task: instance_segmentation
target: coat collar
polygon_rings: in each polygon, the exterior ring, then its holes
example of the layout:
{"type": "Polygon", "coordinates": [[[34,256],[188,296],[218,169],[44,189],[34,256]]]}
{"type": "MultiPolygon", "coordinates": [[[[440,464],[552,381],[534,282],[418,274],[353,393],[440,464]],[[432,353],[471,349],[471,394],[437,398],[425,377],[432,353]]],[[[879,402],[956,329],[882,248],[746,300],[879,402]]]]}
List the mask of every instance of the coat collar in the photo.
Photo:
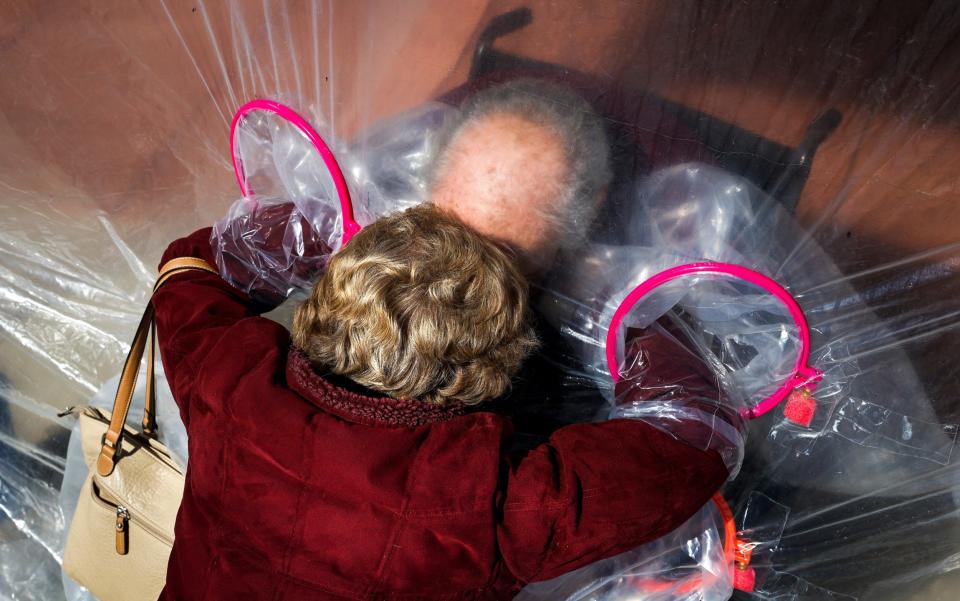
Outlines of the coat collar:
{"type": "Polygon", "coordinates": [[[286,371],[288,386],[315,405],[346,420],[370,426],[393,427],[415,427],[448,420],[465,413],[465,405],[439,406],[416,400],[401,400],[388,397],[378,397],[358,393],[330,382],[316,371],[305,354],[296,348],[291,348],[288,357],[286,371]]]}

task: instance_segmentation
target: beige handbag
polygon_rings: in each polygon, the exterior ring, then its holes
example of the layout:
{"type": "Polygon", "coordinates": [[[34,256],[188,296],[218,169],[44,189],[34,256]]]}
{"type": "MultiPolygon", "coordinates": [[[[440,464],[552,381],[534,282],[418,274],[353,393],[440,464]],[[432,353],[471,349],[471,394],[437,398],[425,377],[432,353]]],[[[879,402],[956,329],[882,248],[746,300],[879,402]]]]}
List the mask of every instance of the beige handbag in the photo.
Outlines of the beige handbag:
{"type": "MultiPolygon", "coordinates": [[[[63,561],[65,572],[103,601],[140,601],[157,599],[165,583],[168,560],[174,537],[174,525],[184,489],[184,472],[166,448],[156,440],[156,393],[154,373],[155,336],[154,311],[151,303],[146,308],[123,367],[113,409],[110,414],[91,407],[84,409],[79,418],[81,438],[85,460],[91,471],[82,488],[68,536],[63,561]],[[140,433],[125,425],[140,365],[149,338],[149,348],[144,416],[140,433]]],[[[218,274],[217,270],[201,259],[179,258],[166,263],[161,270],[154,292],[172,275],[188,270],[203,270],[218,274]]]]}

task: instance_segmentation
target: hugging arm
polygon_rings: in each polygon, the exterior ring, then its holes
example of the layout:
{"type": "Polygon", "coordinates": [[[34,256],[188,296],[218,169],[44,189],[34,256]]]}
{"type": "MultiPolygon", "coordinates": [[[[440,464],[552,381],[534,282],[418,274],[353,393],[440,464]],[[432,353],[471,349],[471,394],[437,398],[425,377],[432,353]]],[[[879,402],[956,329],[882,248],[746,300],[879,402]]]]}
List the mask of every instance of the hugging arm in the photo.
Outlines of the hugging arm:
{"type": "MultiPolygon", "coordinates": [[[[273,308],[271,305],[253,300],[249,295],[233,287],[220,277],[205,271],[191,270],[174,275],[155,293],[152,301],[156,316],[157,338],[166,376],[175,400],[179,405],[184,422],[189,427],[189,414],[199,374],[207,357],[229,329],[242,320],[255,317],[273,308]]],[[[171,243],[163,254],[161,266],[173,258],[196,257],[216,265],[210,243],[211,230],[208,226],[171,243]]]]}
{"type": "Polygon", "coordinates": [[[549,579],[591,563],[629,550],[661,536],[680,526],[705,504],[724,482],[728,474],[720,455],[710,450],[700,450],[641,421],[629,420],[613,420],[601,423],[571,425],[556,431],[547,443],[539,446],[522,459],[508,466],[507,490],[498,531],[499,543],[509,569],[519,578],[527,582],[549,579]]]}

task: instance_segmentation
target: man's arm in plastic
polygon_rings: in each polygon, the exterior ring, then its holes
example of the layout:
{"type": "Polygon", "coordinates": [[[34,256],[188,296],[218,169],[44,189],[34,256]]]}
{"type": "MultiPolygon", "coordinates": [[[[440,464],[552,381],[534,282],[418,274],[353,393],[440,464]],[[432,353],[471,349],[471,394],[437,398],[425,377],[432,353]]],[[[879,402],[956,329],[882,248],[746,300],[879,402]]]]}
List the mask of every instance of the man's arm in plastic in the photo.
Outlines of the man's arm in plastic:
{"type": "Polygon", "coordinates": [[[549,579],[591,563],[629,550],[661,536],[680,526],[705,504],[727,478],[727,471],[717,452],[699,450],[641,421],[613,420],[604,423],[579,424],[561,428],[549,440],[508,469],[506,494],[498,534],[499,543],[507,565],[514,575],[527,582],[549,579]]]}

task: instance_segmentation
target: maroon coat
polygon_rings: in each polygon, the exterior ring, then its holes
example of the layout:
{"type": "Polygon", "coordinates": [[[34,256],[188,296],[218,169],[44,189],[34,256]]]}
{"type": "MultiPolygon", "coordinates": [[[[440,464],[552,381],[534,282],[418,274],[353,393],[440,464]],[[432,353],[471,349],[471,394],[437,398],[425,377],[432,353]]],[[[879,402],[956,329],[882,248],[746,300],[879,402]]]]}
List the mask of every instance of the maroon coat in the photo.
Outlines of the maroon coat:
{"type": "MultiPolygon", "coordinates": [[[[188,431],[190,457],[163,599],[509,599],[525,582],[546,579],[637,546],[674,529],[701,507],[728,475],[717,453],[698,451],[641,422],[620,420],[564,427],[522,459],[508,456],[512,428],[506,417],[481,411],[462,414],[412,401],[399,401],[360,393],[314,371],[304,356],[291,348],[287,329],[257,314],[265,309],[215,275],[192,271],[174,277],[155,297],[160,347],[166,373],[188,431]]],[[[194,255],[212,261],[208,228],[171,244],[162,260],[194,255]]]]}

